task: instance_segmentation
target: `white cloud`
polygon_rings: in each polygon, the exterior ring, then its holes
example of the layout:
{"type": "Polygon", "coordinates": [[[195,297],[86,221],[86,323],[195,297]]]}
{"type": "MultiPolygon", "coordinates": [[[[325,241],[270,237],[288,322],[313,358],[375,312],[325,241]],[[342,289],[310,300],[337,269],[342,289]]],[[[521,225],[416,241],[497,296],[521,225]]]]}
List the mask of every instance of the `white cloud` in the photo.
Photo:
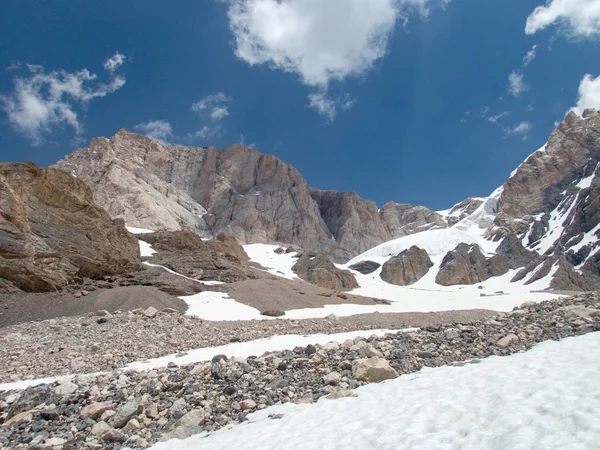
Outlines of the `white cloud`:
{"type": "Polygon", "coordinates": [[[519,96],[528,89],[524,81],[523,74],[519,71],[514,71],[509,74],[509,93],[515,97],[519,96]]]}
{"type": "Polygon", "coordinates": [[[207,96],[194,103],[191,107],[192,111],[198,112],[206,118],[216,122],[230,115],[227,105],[233,100],[222,92],[218,92],[207,96]]]}
{"type": "Polygon", "coordinates": [[[122,54],[117,51],[113,56],[109,58],[104,62],[103,67],[107,70],[112,73],[113,72],[117,69],[124,64],[126,57],[122,54]]]}
{"type": "Polygon", "coordinates": [[[578,98],[577,105],[570,110],[580,115],[584,112],[585,109],[593,109],[600,110],[600,76],[593,78],[591,74],[586,74],[581,81],[578,90],[579,95],[578,98]]]}
{"type": "Polygon", "coordinates": [[[138,124],[134,126],[134,130],[138,131],[143,134],[152,139],[157,140],[163,143],[168,143],[168,141],[173,134],[171,125],[169,122],[162,120],[153,120],[147,122],[138,124]]]}
{"type": "Polygon", "coordinates": [[[530,122],[524,121],[511,128],[506,129],[505,132],[508,136],[520,136],[523,140],[527,140],[529,132],[533,129],[533,125],[530,122]]]}
{"type": "Polygon", "coordinates": [[[600,38],[600,0],[548,0],[545,6],[537,6],[527,19],[525,30],[526,34],[533,34],[552,25],[559,25],[567,35],[572,37],[589,38],[600,38]]]}
{"type": "Polygon", "coordinates": [[[199,139],[208,139],[215,138],[221,135],[222,129],[219,125],[212,126],[204,125],[199,130],[194,133],[189,133],[186,137],[187,140],[192,141],[199,139]]]}
{"type": "Polygon", "coordinates": [[[510,112],[505,111],[494,115],[492,115],[485,118],[488,122],[496,124],[494,123],[496,123],[502,118],[506,116],[510,115],[510,112]]]}
{"type": "Polygon", "coordinates": [[[325,117],[329,121],[333,121],[337,113],[336,102],[328,98],[325,93],[317,92],[309,95],[309,107],[315,110],[319,114],[325,117]]]}
{"type": "Polygon", "coordinates": [[[536,57],[536,56],[538,45],[533,45],[533,47],[529,50],[525,56],[524,56],[522,65],[523,67],[527,67],[536,57]]]}
{"type": "Polygon", "coordinates": [[[97,82],[97,75],[91,73],[86,69],[71,73],[64,70],[57,70],[47,73],[42,65],[26,65],[28,73],[13,79],[14,91],[8,95],[0,94],[0,104],[14,129],[25,136],[35,145],[39,145],[44,142],[44,136],[51,133],[55,127],[71,127],[79,137],[83,129],[75,106],[84,107],[92,100],[106,96],[122,87],[125,83],[125,77],[111,75],[111,81],[107,84],[97,82]]]}
{"type": "Polygon", "coordinates": [[[406,20],[410,12],[417,11],[425,17],[429,11],[428,5],[433,2],[447,6],[448,0],[277,0],[229,0],[228,16],[230,29],[234,37],[234,48],[236,56],[251,66],[265,64],[271,68],[298,75],[302,83],[316,89],[309,97],[310,106],[321,114],[331,118],[335,117],[335,101],[326,98],[327,87],[333,81],[338,81],[353,77],[361,77],[371,70],[376,62],[384,57],[387,51],[389,39],[399,19],[406,20]]]}

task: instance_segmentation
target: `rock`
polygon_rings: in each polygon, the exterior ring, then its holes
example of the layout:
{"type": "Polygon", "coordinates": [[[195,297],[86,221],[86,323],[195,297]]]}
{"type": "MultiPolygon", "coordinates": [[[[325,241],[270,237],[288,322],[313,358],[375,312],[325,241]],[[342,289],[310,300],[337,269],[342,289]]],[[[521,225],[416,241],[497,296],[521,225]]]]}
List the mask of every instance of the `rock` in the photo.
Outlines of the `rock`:
{"type": "Polygon", "coordinates": [[[151,306],[144,311],[143,315],[148,318],[153,318],[157,316],[158,312],[159,311],[155,308],[151,306]]]}
{"type": "Polygon", "coordinates": [[[184,416],[187,412],[187,404],[185,399],[179,398],[173,404],[169,410],[169,414],[170,418],[174,420],[178,420],[184,416]]]}
{"type": "Polygon", "coordinates": [[[342,379],[342,377],[339,373],[334,371],[329,373],[323,377],[323,382],[328,385],[337,385],[342,379]]]}
{"type": "Polygon", "coordinates": [[[449,340],[458,339],[460,338],[460,331],[454,328],[449,328],[444,331],[444,334],[445,338],[449,340]]]}
{"type": "Polygon", "coordinates": [[[384,263],[380,275],[381,279],[394,285],[405,286],[413,284],[421,279],[429,270],[433,265],[426,251],[416,246],[413,246],[408,249],[393,257],[384,263]]]}
{"type": "Polygon", "coordinates": [[[500,347],[505,348],[509,346],[510,344],[519,340],[518,336],[514,334],[509,334],[496,342],[496,345],[500,347]]]}
{"type": "Polygon", "coordinates": [[[55,291],[68,285],[77,277],[101,277],[105,275],[126,273],[139,269],[139,249],[137,241],[125,228],[122,220],[112,220],[106,211],[94,202],[91,191],[86,183],[62,171],[50,168],[40,168],[30,163],[6,163],[0,165],[0,277],[26,291],[35,292],[55,291]]]}
{"type": "Polygon", "coordinates": [[[354,378],[360,381],[375,382],[396,378],[399,376],[395,369],[391,367],[386,359],[375,356],[367,359],[359,359],[355,360],[352,366],[352,371],[354,378]]]}
{"type": "Polygon", "coordinates": [[[125,426],[129,420],[138,414],[142,412],[142,406],[139,399],[132,399],[127,402],[120,407],[116,410],[116,414],[110,419],[109,424],[116,428],[121,428],[125,426]]]}
{"type": "Polygon", "coordinates": [[[205,412],[203,408],[198,408],[192,410],[188,412],[182,417],[177,421],[177,426],[182,426],[199,425],[203,423],[205,419],[205,412]]]}
{"type": "Polygon", "coordinates": [[[357,397],[357,394],[355,393],[351,390],[337,387],[332,390],[326,398],[330,400],[334,400],[344,398],[353,397],[357,397]]]}
{"type": "Polygon", "coordinates": [[[105,434],[107,432],[112,429],[106,422],[102,421],[95,423],[91,430],[91,434],[95,436],[101,436],[105,434]]]}
{"type": "Polygon", "coordinates": [[[79,416],[83,420],[90,418],[95,420],[99,418],[104,412],[114,407],[112,402],[96,402],[82,408],[79,416]]]}
{"type": "Polygon", "coordinates": [[[389,234],[391,239],[393,239],[434,228],[446,228],[447,225],[442,216],[426,207],[392,202],[388,202],[380,209],[379,214],[381,220],[389,234]]]}
{"type": "Polygon", "coordinates": [[[104,442],[111,443],[123,443],[127,441],[127,436],[119,430],[111,429],[106,432],[102,434],[101,438],[104,442]]]}
{"type": "Polygon", "coordinates": [[[375,272],[382,265],[372,261],[361,261],[349,266],[350,269],[357,271],[365,275],[375,272]]]}
{"type": "Polygon", "coordinates": [[[501,257],[493,257],[488,261],[482,253],[478,245],[461,243],[454,250],[447,253],[442,261],[440,268],[436,277],[436,283],[446,286],[465,284],[476,284],[486,280],[493,276],[499,276],[509,271],[508,267],[501,257]]]}
{"type": "Polygon", "coordinates": [[[67,440],[62,438],[54,437],[55,438],[50,438],[45,440],[45,444],[49,446],[54,447],[63,446],[67,441],[67,440]]]}
{"type": "Polygon", "coordinates": [[[285,316],[285,311],[277,310],[267,310],[260,313],[264,316],[275,317],[280,317],[285,316]]]}
{"type": "Polygon", "coordinates": [[[18,414],[30,410],[35,407],[48,401],[52,394],[49,385],[42,385],[38,386],[34,386],[26,388],[17,399],[13,401],[8,410],[7,419],[11,419],[18,414]]]}
{"type": "Polygon", "coordinates": [[[253,400],[249,399],[247,399],[240,402],[240,407],[242,411],[244,411],[257,408],[256,407],[256,403],[253,400]]]}
{"type": "Polygon", "coordinates": [[[63,397],[67,397],[76,392],[79,388],[79,386],[74,383],[70,382],[66,382],[58,386],[53,390],[55,394],[63,397]]]}
{"type": "Polygon", "coordinates": [[[304,252],[292,268],[299,278],[321,287],[336,290],[347,290],[359,287],[354,275],[350,271],[338,269],[325,254],[316,254],[308,252],[304,252]]]}

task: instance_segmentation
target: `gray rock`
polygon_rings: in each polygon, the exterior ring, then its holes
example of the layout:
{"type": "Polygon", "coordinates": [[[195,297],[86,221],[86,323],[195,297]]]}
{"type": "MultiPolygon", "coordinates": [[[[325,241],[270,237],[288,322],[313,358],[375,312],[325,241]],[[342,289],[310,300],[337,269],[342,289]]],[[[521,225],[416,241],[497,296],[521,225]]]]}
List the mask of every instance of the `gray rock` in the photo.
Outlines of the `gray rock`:
{"type": "Polygon", "coordinates": [[[84,420],[89,418],[95,420],[99,418],[103,413],[113,407],[113,402],[95,402],[82,408],[79,417],[84,420]]]}
{"type": "Polygon", "coordinates": [[[401,286],[405,286],[413,284],[421,279],[429,270],[433,265],[426,251],[416,246],[410,248],[391,258],[383,264],[382,270],[380,276],[383,280],[389,283],[401,286]]]}
{"type": "Polygon", "coordinates": [[[366,260],[368,261],[361,261],[355,264],[349,266],[350,269],[360,272],[362,274],[366,275],[375,272],[380,266],[381,268],[381,264],[371,261],[366,260]]]}
{"type": "Polygon", "coordinates": [[[337,388],[333,389],[329,395],[326,398],[330,400],[335,400],[343,398],[353,397],[357,397],[357,394],[352,391],[352,390],[341,388],[337,388]]]}
{"type": "Polygon", "coordinates": [[[110,419],[109,424],[116,428],[121,428],[125,426],[129,420],[141,412],[143,409],[139,399],[132,399],[127,402],[120,407],[116,410],[116,414],[110,419]]]}
{"type": "Polygon", "coordinates": [[[62,384],[61,384],[54,389],[54,393],[60,396],[65,397],[69,396],[74,393],[79,389],[79,386],[72,382],[69,381],[62,384]]]}
{"type": "Polygon", "coordinates": [[[500,347],[505,348],[507,347],[514,342],[516,342],[520,339],[514,334],[509,334],[496,342],[496,345],[500,347]]]}
{"type": "Polygon", "coordinates": [[[304,252],[292,268],[298,277],[318,286],[325,288],[337,290],[349,290],[359,287],[355,277],[350,271],[338,269],[331,261],[327,255],[308,252],[304,252]]]}
{"type": "Polygon", "coordinates": [[[386,359],[375,356],[367,359],[358,359],[354,361],[352,368],[352,372],[355,379],[360,381],[375,382],[396,378],[399,376],[395,369],[391,367],[386,359]]]}

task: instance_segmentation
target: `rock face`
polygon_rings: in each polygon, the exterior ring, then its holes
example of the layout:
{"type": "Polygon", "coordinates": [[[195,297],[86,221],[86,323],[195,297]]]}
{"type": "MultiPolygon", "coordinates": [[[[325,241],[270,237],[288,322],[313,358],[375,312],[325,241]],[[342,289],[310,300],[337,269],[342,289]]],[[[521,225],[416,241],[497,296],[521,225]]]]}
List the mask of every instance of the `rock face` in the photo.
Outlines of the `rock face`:
{"type": "Polygon", "coordinates": [[[386,282],[400,286],[404,286],[413,284],[422,278],[429,270],[433,265],[426,251],[416,246],[412,247],[391,258],[383,265],[380,277],[386,282]]]}
{"type": "Polygon", "coordinates": [[[349,290],[359,287],[355,277],[350,271],[338,269],[330,260],[328,256],[324,254],[317,254],[309,252],[304,252],[299,258],[297,262],[292,268],[299,278],[321,287],[337,290],[349,290]]]}
{"type": "Polygon", "coordinates": [[[447,253],[441,264],[440,269],[436,277],[436,283],[446,286],[465,284],[475,284],[488,279],[493,276],[498,276],[508,272],[508,266],[502,257],[494,256],[488,260],[482,253],[478,245],[472,245],[461,243],[452,251],[447,253]]]}
{"type": "Polygon", "coordinates": [[[0,164],[0,278],[25,291],[38,292],[58,290],[78,278],[85,277],[94,278],[109,275],[126,273],[139,269],[139,250],[137,239],[126,230],[122,220],[112,220],[105,210],[94,203],[91,190],[84,182],[60,170],[41,168],[29,163],[0,164]]]}
{"type": "Polygon", "coordinates": [[[423,206],[416,206],[408,204],[401,204],[393,202],[388,202],[381,208],[380,212],[381,220],[392,239],[435,228],[446,228],[447,224],[441,215],[423,206]]]}
{"type": "Polygon", "coordinates": [[[141,235],[140,239],[151,244],[158,253],[152,256],[151,262],[168,268],[178,273],[197,280],[206,280],[226,282],[233,282],[260,277],[260,272],[243,264],[249,259],[239,242],[233,236],[220,234],[210,241],[204,241],[196,234],[190,231],[163,231],[141,235]]]}

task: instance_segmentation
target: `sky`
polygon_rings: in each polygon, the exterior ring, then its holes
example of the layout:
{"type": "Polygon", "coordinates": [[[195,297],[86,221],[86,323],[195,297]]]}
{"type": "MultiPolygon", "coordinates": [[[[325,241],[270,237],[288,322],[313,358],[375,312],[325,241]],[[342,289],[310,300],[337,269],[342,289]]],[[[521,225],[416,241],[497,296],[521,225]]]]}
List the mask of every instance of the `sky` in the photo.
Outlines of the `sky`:
{"type": "Polygon", "coordinates": [[[0,4],[0,160],[52,164],[96,136],[110,137],[123,127],[169,143],[224,148],[237,141],[293,164],[314,188],[353,191],[382,205],[389,200],[445,209],[467,197],[490,195],[529,154],[542,147],[558,122],[571,110],[580,114],[585,107],[600,109],[600,0],[180,0],[176,2],[107,0],[101,2],[4,0],[0,4]]]}

